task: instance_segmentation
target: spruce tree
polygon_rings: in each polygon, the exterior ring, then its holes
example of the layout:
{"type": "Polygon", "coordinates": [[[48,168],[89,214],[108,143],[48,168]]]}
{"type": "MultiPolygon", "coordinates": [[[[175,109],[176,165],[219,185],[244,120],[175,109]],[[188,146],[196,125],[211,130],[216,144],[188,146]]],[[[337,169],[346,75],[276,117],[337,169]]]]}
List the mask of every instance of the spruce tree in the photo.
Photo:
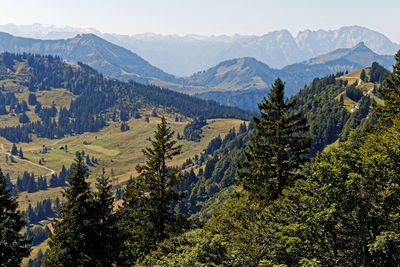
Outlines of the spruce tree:
{"type": "Polygon", "coordinates": [[[8,185],[7,180],[0,169],[0,266],[19,266],[23,257],[29,256],[30,250],[30,241],[25,240],[23,235],[20,233],[25,225],[21,212],[17,210],[18,204],[15,198],[11,198],[11,192],[7,189],[8,185]]]}
{"type": "Polygon", "coordinates": [[[79,152],[72,168],[72,175],[66,179],[70,186],[64,190],[63,194],[66,201],[60,210],[58,218],[53,225],[54,230],[50,237],[48,242],[50,250],[45,260],[46,266],[96,266],[97,261],[93,257],[93,238],[95,235],[93,227],[94,216],[93,201],[93,196],[87,181],[89,171],[83,161],[81,154],[79,152]]]}
{"type": "Polygon", "coordinates": [[[129,265],[135,262],[136,259],[148,253],[152,250],[156,248],[156,244],[166,239],[173,234],[181,232],[188,224],[187,220],[182,215],[174,214],[171,210],[172,204],[183,198],[185,194],[176,192],[176,187],[181,183],[184,178],[180,173],[179,169],[175,167],[168,167],[166,163],[181,152],[181,145],[176,145],[177,141],[173,140],[174,132],[167,125],[166,119],[162,117],[162,122],[158,126],[154,136],[151,142],[152,146],[142,150],[147,159],[145,164],[136,167],[139,176],[130,180],[126,188],[124,201],[121,211],[123,218],[122,226],[125,230],[127,238],[125,244],[127,247],[126,252],[131,253],[130,255],[125,255],[125,260],[124,265],[129,265]]]}
{"type": "Polygon", "coordinates": [[[382,86],[377,90],[383,97],[385,102],[385,106],[379,106],[377,113],[381,124],[389,127],[393,125],[393,119],[398,118],[400,111],[400,97],[399,99],[400,91],[400,49],[395,56],[396,63],[393,67],[393,70],[389,77],[386,81],[386,86],[382,86]]]}
{"type": "Polygon", "coordinates": [[[309,151],[311,139],[306,135],[308,129],[305,119],[301,119],[301,114],[289,114],[289,110],[295,105],[295,99],[288,101],[284,101],[284,85],[278,77],[268,95],[268,99],[264,97],[263,101],[258,105],[260,112],[260,117],[253,117],[256,129],[254,134],[249,141],[249,151],[245,153],[246,160],[238,163],[238,176],[237,183],[241,185],[250,195],[253,198],[261,200],[273,200],[278,198],[284,188],[292,183],[298,176],[297,171],[300,165],[305,161],[309,151]]]}
{"type": "Polygon", "coordinates": [[[102,175],[96,179],[96,188],[97,190],[94,195],[94,207],[96,211],[95,218],[95,222],[93,226],[95,236],[93,237],[94,243],[94,257],[97,261],[95,266],[111,266],[115,263],[121,248],[122,243],[120,239],[118,224],[119,217],[117,215],[113,210],[114,206],[114,194],[112,190],[112,186],[110,183],[110,178],[105,176],[104,168],[102,175]]]}
{"type": "Polygon", "coordinates": [[[14,143],[11,150],[11,154],[15,156],[18,155],[18,150],[16,145],[14,143]]]}
{"type": "Polygon", "coordinates": [[[364,69],[363,68],[360,75],[360,79],[365,82],[366,82],[366,73],[364,69]]]}

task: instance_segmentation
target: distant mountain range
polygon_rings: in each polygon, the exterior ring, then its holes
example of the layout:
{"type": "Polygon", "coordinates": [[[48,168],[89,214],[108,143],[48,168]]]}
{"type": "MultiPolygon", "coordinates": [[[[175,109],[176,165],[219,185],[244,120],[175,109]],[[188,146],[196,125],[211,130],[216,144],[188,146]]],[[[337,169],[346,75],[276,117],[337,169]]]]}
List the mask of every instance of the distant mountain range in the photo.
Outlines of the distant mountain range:
{"type": "Polygon", "coordinates": [[[151,64],[133,52],[127,49],[107,41],[93,34],[80,34],[70,39],[46,40],[18,37],[5,33],[0,33],[0,52],[5,51],[17,53],[51,54],[60,56],[67,61],[72,63],[83,62],[98,70],[107,76],[127,81],[132,80],[147,84],[152,84],[190,94],[194,94],[200,98],[216,100],[222,104],[229,105],[251,110],[256,109],[256,104],[276,78],[280,77],[286,84],[287,96],[292,96],[315,78],[333,74],[339,71],[351,71],[369,66],[375,61],[387,68],[391,67],[394,62],[393,55],[378,55],[370,49],[362,42],[351,48],[341,48],[334,51],[302,62],[289,65],[281,69],[274,69],[252,57],[237,58],[224,61],[207,70],[198,72],[186,77],[178,77],[167,73],[151,64]]]}
{"type": "Polygon", "coordinates": [[[386,68],[390,69],[395,62],[393,56],[376,54],[361,42],[353,48],[338,49],[332,52],[298,63],[287,66],[281,69],[273,69],[253,58],[243,58],[225,61],[210,69],[204,72],[192,75],[189,79],[189,83],[193,85],[197,85],[201,84],[209,86],[208,91],[194,94],[202,99],[212,99],[222,104],[240,107],[243,109],[254,110],[258,109],[256,103],[260,102],[262,98],[267,93],[265,89],[269,87],[278,76],[285,82],[287,96],[293,96],[308,83],[309,85],[314,78],[347,71],[351,72],[355,70],[370,66],[373,62],[377,62],[386,68]],[[228,88],[231,90],[223,90],[219,88],[228,88]]]}
{"type": "Polygon", "coordinates": [[[7,33],[0,32],[0,52],[6,51],[16,53],[29,53],[46,55],[48,54],[61,56],[65,60],[72,63],[83,62],[98,70],[108,76],[123,80],[128,80],[130,79],[144,83],[148,81],[147,77],[161,79],[165,81],[176,81],[174,76],[166,73],[158,68],[150,64],[145,60],[129,50],[109,42],[93,34],[82,34],[69,39],[50,40],[46,40],[18,37],[13,36],[7,33]]]}
{"type": "Polygon", "coordinates": [[[340,48],[350,48],[362,42],[377,54],[393,54],[400,49],[400,45],[393,42],[383,34],[361,26],[350,26],[342,27],[336,30],[321,30],[315,31],[307,30],[300,32],[294,37],[286,30],[272,32],[259,36],[252,35],[248,36],[243,35],[225,36],[208,36],[188,35],[184,36],[172,35],[161,35],[152,33],[129,35],[110,34],[102,33],[95,29],[88,29],[36,24],[22,26],[9,24],[0,26],[0,31],[8,32],[15,35],[33,38],[46,39],[72,38],[79,33],[94,33],[104,39],[133,51],[152,64],[167,72],[180,76],[187,76],[200,70],[208,69],[223,61],[235,58],[252,57],[274,68],[279,68],[333,51],[340,48]]]}

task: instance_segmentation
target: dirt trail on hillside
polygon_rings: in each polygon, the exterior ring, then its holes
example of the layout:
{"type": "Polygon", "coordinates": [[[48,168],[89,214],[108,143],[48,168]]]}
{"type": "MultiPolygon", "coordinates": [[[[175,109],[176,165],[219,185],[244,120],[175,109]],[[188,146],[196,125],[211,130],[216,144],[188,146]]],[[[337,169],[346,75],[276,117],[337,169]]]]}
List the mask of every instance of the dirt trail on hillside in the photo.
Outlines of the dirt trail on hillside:
{"type": "Polygon", "coordinates": [[[50,172],[42,176],[46,177],[49,176],[50,176],[55,173],[55,170],[52,169],[41,165],[33,162],[27,159],[22,159],[12,155],[8,152],[4,152],[4,145],[2,144],[0,145],[1,151],[0,153],[8,155],[18,161],[23,161],[46,170],[50,172]]]}

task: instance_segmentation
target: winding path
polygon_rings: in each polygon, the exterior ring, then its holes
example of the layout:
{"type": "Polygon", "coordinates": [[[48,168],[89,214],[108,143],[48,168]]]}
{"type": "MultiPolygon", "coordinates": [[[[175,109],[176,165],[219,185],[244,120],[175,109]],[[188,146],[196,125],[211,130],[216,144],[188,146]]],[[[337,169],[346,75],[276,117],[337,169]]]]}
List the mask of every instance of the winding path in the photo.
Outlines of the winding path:
{"type": "Polygon", "coordinates": [[[52,169],[41,165],[33,162],[29,160],[25,159],[21,159],[12,155],[8,152],[4,152],[4,145],[2,144],[0,145],[2,153],[10,156],[14,158],[15,160],[20,161],[26,162],[28,163],[36,166],[46,170],[50,172],[42,176],[45,176],[43,177],[50,176],[56,172],[52,169]]]}

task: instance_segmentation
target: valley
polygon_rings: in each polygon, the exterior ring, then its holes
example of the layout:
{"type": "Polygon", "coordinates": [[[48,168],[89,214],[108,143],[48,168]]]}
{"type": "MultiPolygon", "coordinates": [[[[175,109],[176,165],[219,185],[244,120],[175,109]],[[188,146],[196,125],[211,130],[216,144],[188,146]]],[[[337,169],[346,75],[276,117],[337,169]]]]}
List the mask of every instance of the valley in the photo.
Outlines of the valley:
{"type": "MultiPolygon", "coordinates": [[[[114,190],[118,190],[126,185],[131,177],[137,177],[136,165],[146,163],[142,150],[151,145],[151,139],[162,117],[166,118],[169,127],[180,137],[177,144],[182,145],[182,152],[169,162],[169,166],[179,166],[191,180],[181,190],[187,191],[188,195],[175,210],[199,222],[205,222],[210,219],[214,211],[222,206],[235,189],[234,184],[237,160],[243,157],[250,133],[249,123],[241,119],[231,118],[209,118],[202,128],[200,141],[191,141],[183,139],[185,127],[195,119],[178,112],[172,112],[170,108],[152,104],[135,107],[135,113],[129,118],[123,118],[123,112],[117,114],[111,107],[106,114],[108,119],[103,127],[92,132],[65,134],[60,138],[45,138],[30,133],[30,142],[18,142],[17,148],[23,150],[24,160],[15,155],[15,163],[8,159],[14,143],[0,136],[4,154],[0,158],[0,167],[5,173],[9,173],[11,182],[16,184],[18,176],[22,177],[26,172],[33,173],[36,177],[47,176],[48,182],[53,171],[58,175],[64,167],[69,168],[74,161],[77,152],[81,152],[89,166],[90,172],[89,183],[94,183],[96,177],[100,176],[103,168],[110,179],[114,190]],[[222,143],[216,147],[212,145],[218,137],[222,143]]],[[[298,102],[293,110],[299,110],[307,117],[310,124],[310,132],[314,140],[311,146],[312,154],[338,146],[340,142],[347,139],[350,128],[360,130],[369,112],[370,107],[359,116],[360,99],[352,99],[346,90],[351,85],[355,85],[355,90],[366,98],[382,103],[381,99],[376,96],[376,88],[381,80],[370,82],[372,73],[371,67],[344,74],[315,80],[297,95],[298,102]],[[366,77],[361,79],[363,71],[366,77]],[[336,124],[336,129],[332,128],[332,124],[336,124]],[[335,107],[333,112],[330,106],[335,107]]],[[[31,73],[27,67],[17,62],[15,75],[2,80],[0,84],[4,88],[2,94],[13,93],[18,103],[29,102],[26,113],[31,122],[41,122],[43,117],[36,110],[39,102],[42,108],[52,109],[56,111],[53,121],[60,121],[61,111],[73,107],[73,102],[79,100],[79,96],[64,88],[51,88],[47,90],[30,91],[24,84],[24,77],[31,73]],[[32,94],[37,99],[32,103],[32,94]]],[[[63,188],[57,186],[29,193],[25,191],[19,193],[18,203],[21,210],[26,210],[30,204],[33,208],[42,201],[62,199],[63,188]]],[[[5,127],[18,127],[20,115],[12,113],[12,103],[9,107],[5,101],[5,106],[9,113],[0,116],[0,126],[5,127]]],[[[31,255],[33,259],[39,248],[46,250],[46,242],[35,246],[31,255]]],[[[374,74],[384,71],[380,65],[374,65],[374,74]]],[[[48,225],[49,221],[44,219],[42,226],[48,225]]]]}
{"type": "MultiPolygon", "coordinates": [[[[206,69],[198,69],[193,74],[186,76],[179,76],[168,73],[152,64],[132,51],[93,34],[80,34],[72,38],[51,40],[30,39],[11,35],[7,33],[0,33],[0,51],[5,51],[21,53],[35,53],[56,55],[73,64],[80,62],[87,64],[106,76],[126,81],[131,81],[158,86],[198,97],[207,100],[214,100],[223,105],[238,107],[246,110],[257,111],[256,103],[260,101],[265,90],[269,90],[272,83],[278,77],[286,82],[286,95],[291,98],[306,85],[310,84],[314,78],[321,77],[346,71],[350,72],[370,66],[373,62],[377,62],[386,68],[390,69],[394,63],[393,55],[379,54],[373,51],[390,51],[394,49],[394,45],[384,42],[385,48],[379,47],[371,42],[360,40],[359,43],[345,44],[346,48],[333,47],[329,50],[323,48],[321,53],[308,57],[300,56],[298,61],[287,64],[278,68],[270,67],[268,58],[249,52],[245,54],[227,54],[228,59],[222,59],[213,66],[206,69]],[[375,50],[370,49],[367,45],[371,45],[375,50]]],[[[275,44],[274,36],[270,41],[275,44]]],[[[351,33],[344,33],[345,37],[351,33]]]]}
{"type": "MultiPolygon", "coordinates": [[[[144,162],[142,151],[150,143],[149,139],[153,134],[157,125],[160,121],[160,117],[153,117],[149,116],[149,122],[145,122],[145,118],[139,119],[132,119],[126,123],[130,126],[130,130],[123,132],[120,131],[120,123],[110,123],[110,125],[96,133],[86,133],[76,136],[71,136],[56,140],[56,141],[44,138],[34,138],[32,142],[28,143],[19,143],[17,148],[22,148],[24,152],[24,158],[36,164],[42,159],[42,165],[32,167],[28,162],[22,162],[17,158],[15,163],[5,163],[3,154],[0,167],[5,172],[12,173],[12,181],[15,181],[17,175],[22,175],[23,171],[33,172],[37,176],[49,174],[49,169],[59,173],[63,165],[69,167],[73,162],[75,157],[75,153],[83,151],[87,154],[94,157],[100,161],[99,167],[93,168],[93,176],[99,175],[103,166],[109,175],[112,168],[114,174],[113,178],[122,184],[126,183],[129,178],[136,175],[135,169],[135,165],[144,162]],[[50,148],[47,153],[40,153],[43,145],[50,148]],[[62,150],[59,147],[68,147],[68,151],[62,150]]],[[[201,153],[212,139],[218,136],[224,137],[228,133],[230,129],[238,128],[243,121],[235,119],[211,119],[204,128],[200,142],[196,142],[184,140],[178,142],[183,145],[182,153],[170,163],[173,166],[179,166],[183,164],[185,160],[201,153]]],[[[186,118],[181,122],[174,122],[176,114],[160,113],[160,116],[165,116],[173,130],[182,135],[184,127],[190,122],[190,118],[186,118]]],[[[9,141],[2,139],[5,149],[10,150],[12,145],[9,141]]]]}
{"type": "MultiPolygon", "coordinates": [[[[346,26],[330,30],[276,30],[262,34],[206,35],[134,34],[106,33],[96,29],[36,24],[28,25],[0,24],[0,266],[259,266],[271,267],[340,266],[397,266],[400,253],[400,71],[400,46],[381,33],[362,26],[346,26]]],[[[238,16],[232,13],[236,20],[245,18],[246,8],[238,16]]],[[[155,22],[156,12],[147,18],[155,22]]]]}

